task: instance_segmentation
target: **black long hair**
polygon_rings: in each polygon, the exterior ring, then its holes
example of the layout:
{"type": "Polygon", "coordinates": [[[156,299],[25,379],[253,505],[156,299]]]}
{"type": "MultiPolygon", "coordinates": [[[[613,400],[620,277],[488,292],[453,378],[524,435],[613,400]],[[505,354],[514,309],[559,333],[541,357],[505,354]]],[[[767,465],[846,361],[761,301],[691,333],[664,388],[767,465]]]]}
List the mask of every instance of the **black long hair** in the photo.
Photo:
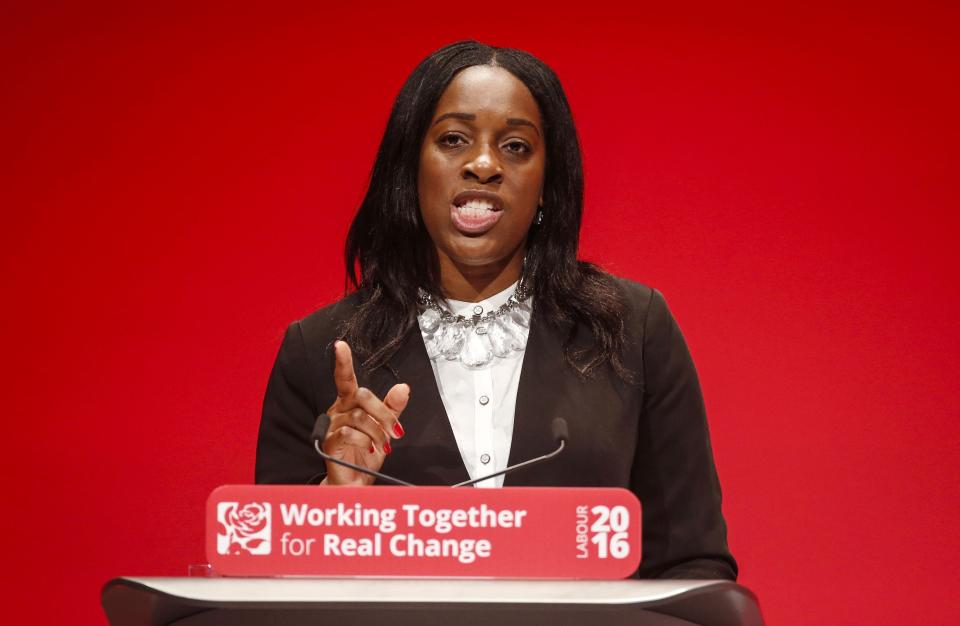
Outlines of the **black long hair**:
{"type": "Polygon", "coordinates": [[[576,259],[583,207],[583,173],[579,143],[570,108],[558,77],[546,64],[523,50],[491,47],[474,41],[462,41],[440,48],[422,61],[404,83],[394,103],[373,168],[367,193],[350,227],[345,246],[347,281],[355,288],[366,292],[358,309],[340,331],[368,369],[384,365],[416,322],[418,287],[441,298],[439,268],[435,248],[425,228],[419,208],[417,181],[421,146],[440,97],[457,73],[471,66],[490,65],[505,68],[527,86],[539,106],[544,128],[546,160],[543,190],[543,221],[529,230],[522,278],[532,291],[536,317],[560,330],[566,338],[564,351],[567,362],[585,377],[607,362],[621,378],[630,377],[622,362],[624,338],[623,320],[624,300],[612,277],[595,266],[576,259]],[[583,325],[593,334],[592,348],[574,348],[578,325],[583,325]]]}

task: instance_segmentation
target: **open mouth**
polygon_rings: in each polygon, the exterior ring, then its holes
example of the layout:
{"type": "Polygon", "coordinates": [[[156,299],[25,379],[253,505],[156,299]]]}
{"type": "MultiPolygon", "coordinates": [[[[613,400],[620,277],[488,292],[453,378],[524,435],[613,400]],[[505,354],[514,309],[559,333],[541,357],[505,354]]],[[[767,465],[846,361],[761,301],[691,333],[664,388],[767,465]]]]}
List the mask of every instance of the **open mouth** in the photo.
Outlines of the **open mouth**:
{"type": "Polygon", "coordinates": [[[499,220],[503,213],[502,206],[498,198],[493,194],[486,193],[482,195],[468,192],[458,194],[451,206],[451,217],[454,227],[463,234],[475,236],[480,235],[490,230],[499,220]]]}

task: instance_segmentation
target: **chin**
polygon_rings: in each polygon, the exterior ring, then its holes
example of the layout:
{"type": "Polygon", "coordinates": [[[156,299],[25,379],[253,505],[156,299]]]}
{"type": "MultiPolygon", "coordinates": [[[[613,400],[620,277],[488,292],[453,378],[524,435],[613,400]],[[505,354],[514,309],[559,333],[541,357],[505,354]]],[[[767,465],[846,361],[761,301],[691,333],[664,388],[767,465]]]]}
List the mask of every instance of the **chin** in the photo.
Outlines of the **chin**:
{"type": "Polygon", "coordinates": [[[496,265],[504,263],[507,257],[499,255],[455,254],[450,255],[450,259],[459,265],[479,267],[490,265],[496,265]]]}
{"type": "Polygon", "coordinates": [[[499,246],[491,246],[489,241],[478,241],[483,237],[473,238],[464,237],[468,242],[455,242],[447,249],[447,256],[454,262],[460,265],[477,267],[489,265],[504,265],[510,260],[514,253],[515,249],[504,249],[499,246]]]}

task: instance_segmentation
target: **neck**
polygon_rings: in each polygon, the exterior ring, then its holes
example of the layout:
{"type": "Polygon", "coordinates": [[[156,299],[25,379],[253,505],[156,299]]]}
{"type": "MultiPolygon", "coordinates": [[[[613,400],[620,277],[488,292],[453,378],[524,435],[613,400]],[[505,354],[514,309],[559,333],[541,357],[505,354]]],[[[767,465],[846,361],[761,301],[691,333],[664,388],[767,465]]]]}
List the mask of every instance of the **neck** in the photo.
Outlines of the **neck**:
{"type": "Polygon", "coordinates": [[[508,258],[496,263],[480,265],[463,265],[440,253],[441,288],[445,297],[454,300],[469,302],[477,302],[488,298],[506,289],[520,279],[525,251],[521,248],[508,258]]]}

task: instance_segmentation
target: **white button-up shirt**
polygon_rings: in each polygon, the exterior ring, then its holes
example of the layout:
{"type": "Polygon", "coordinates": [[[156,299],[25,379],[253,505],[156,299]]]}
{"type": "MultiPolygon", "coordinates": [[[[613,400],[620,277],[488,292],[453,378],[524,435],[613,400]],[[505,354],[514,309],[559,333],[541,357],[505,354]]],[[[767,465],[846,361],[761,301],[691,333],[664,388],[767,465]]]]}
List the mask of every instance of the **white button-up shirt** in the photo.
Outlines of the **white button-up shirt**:
{"type": "MultiPolygon", "coordinates": [[[[448,360],[441,355],[431,359],[431,364],[442,400],[466,468],[471,478],[477,478],[506,468],[511,446],[517,393],[525,349],[503,357],[495,357],[487,365],[477,368],[468,368],[458,360],[448,360]]],[[[445,301],[446,307],[455,315],[461,315],[469,319],[475,314],[483,315],[500,307],[516,291],[517,283],[481,302],[445,301]]],[[[503,475],[476,483],[476,487],[499,487],[503,485],[503,475]]]]}

